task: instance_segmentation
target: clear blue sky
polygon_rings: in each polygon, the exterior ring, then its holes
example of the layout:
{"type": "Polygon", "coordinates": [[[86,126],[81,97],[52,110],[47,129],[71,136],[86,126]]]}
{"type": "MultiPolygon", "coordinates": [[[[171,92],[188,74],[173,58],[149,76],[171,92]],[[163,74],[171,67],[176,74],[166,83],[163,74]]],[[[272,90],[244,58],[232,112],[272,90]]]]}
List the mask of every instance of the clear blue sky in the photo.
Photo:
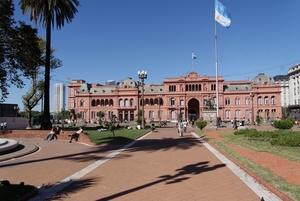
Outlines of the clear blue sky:
{"type": "MultiPolygon", "coordinates": [[[[138,81],[137,70],[148,70],[148,78],[144,83],[149,84],[163,83],[164,78],[177,77],[185,75],[194,69],[199,75],[215,76],[214,10],[214,0],[79,0],[81,5],[72,23],[66,25],[60,30],[52,30],[52,47],[57,48],[56,57],[63,61],[63,66],[52,73],[53,79],[51,83],[51,102],[53,102],[53,84],[58,83],[67,83],[69,79],[83,79],[88,82],[104,84],[106,80],[112,79],[117,82],[129,76],[138,81]],[[197,57],[192,67],[192,50],[197,57]]],[[[283,1],[265,0],[219,0],[231,12],[232,22],[228,30],[217,23],[219,74],[227,80],[237,80],[250,79],[262,72],[270,76],[285,74],[290,67],[300,62],[300,35],[299,13],[300,1],[296,0],[283,1]]],[[[22,15],[18,4],[19,0],[15,0],[15,20],[24,21],[39,29],[39,35],[45,38],[45,29],[39,25],[35,26],[29,19],[29,15],[22,15]]],[[[18,103],[22,109],[21,95],[25,94],[27,87],[21,90],[12,87],[6,103],[18,103]]]]}

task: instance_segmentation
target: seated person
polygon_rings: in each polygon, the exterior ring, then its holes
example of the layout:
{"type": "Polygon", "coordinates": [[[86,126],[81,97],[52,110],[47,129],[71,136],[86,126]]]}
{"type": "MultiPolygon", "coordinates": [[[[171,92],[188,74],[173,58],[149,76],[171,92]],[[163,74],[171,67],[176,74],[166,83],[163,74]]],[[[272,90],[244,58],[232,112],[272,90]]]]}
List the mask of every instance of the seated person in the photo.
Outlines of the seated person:
{"type": "Polygon", "coordinates": [[[107,129],[101,128],[96,131],[101,132],[107,131],[107,129]]]}
{"type": "Polygon", "coordinates": [[[69,142],[70,144],[74,138],[77,143],[80,133],[82,133],[83,130],[82,127],[79,127],[77,131],[73,134],[72,133],[71,138],[69,142]]]}
{"type": "Polygon", "coordinates": [[[53,137],[49,139],[52,140],[53,140],[55,137],[57,141],[58,138],[57,135],[59,135],[62,130],[61,129],[58,125],[57,128],[57,129],[54,135],[51,136],[53,137]]]}
{"type": "Polygon", "coordinates": [[[151,130],[154,131],[155,131],[155,127],[156,128],[154,124],[151,125],[151,130]]]}
{"type": "Polygon", "coordinates": [[[51,128],[49,135],[48,133],[44,140],[48,140],[48,137],[51,141],[53,138],[53,134],[54,136],[57,130],[57,127],[55,126],[53,126],[52,129],[51,128]]]}

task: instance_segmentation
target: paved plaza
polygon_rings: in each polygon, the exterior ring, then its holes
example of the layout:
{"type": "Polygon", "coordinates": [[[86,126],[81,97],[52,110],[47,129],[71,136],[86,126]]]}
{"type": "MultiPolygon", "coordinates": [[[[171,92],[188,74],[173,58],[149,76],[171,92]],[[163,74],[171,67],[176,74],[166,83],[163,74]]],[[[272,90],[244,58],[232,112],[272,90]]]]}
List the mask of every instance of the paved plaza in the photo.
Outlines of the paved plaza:
{"type": "Polygon", "coordinates": [[[40,148],[37,152],[22,157],[0,162],[0,178],[15,183],[23,182],[39,187],[39,193],[30,200],[54,200],[91,201],[95,200],[150,201],[164,201],[203,200],[207,201],[226,200],[260,201],[263,196],[265,200],[281,200],[262,186],[221,154],[191,132],[185,133],[183,137],[178,137],[177,130],[174,126],[173,128],[158,128],[158,132],[152,132],[147,134],[140,139],[124,146],[90,146],[78,143],[69,143],[63,140],[45,141],[41,139],[19,139],[21,144],[33,144],[40,148]]]}

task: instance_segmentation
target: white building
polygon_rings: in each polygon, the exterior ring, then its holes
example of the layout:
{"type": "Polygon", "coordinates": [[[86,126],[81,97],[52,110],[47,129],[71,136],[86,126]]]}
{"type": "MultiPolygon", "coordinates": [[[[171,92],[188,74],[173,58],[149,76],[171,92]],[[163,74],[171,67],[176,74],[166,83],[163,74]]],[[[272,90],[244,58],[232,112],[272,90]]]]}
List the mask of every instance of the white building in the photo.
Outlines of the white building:
{"type": "Polygon", "coordinates": [[[65,110],[66,104],[66,89],[65,84],[59,83],[54,85],[54,112],[57,113],[61,111],[62,109],[65,110]]]}
{"type": "Polygon", "coordinates": [[[292,67],[288,70],[289,82],[290,96],[290,100],[289,105],[300,105],[300,83],[299,85],[300,77],[300,64],[298,64],[292,67]]]}
{"type": "Polygon", "coordinates": [[[281,106],[284,107],[288,107],[290,104],[290,98],[289,81],[289,76],[287,75],[278,75],[272,78],[274,79],[276,84],[280,85],[281,89],[281,106]]]}

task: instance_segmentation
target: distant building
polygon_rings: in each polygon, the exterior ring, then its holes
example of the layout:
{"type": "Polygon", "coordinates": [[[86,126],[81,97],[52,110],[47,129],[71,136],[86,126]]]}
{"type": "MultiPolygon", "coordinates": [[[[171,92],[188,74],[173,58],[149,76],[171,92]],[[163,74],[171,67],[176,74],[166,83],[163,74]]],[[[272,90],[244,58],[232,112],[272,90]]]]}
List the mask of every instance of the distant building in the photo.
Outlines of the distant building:
{"type": "Polygon", "coordinates": [[[289,81],[290,93],[290,98],[289,105],[300,105],[300,70],[300,64],[298,64],[292,67],[288,70],[289,81]]]}
{"type": "Polygon", "coordinates": [[[0,103],[0,117],[17,117],[17,112],[18,114],[19,110],[18,104],[12,104],[0,103]]]}
{"type": "Polygon", "coordinates": [[[283,107],[287,107],[290,103],[290,99],[289,82],[289,76],[287,75],[276,75],[278,76],[274,76],[273,78],[276,84],[280,85],[281,89],[281,106],[283,107]]]}
{"type": "Polygon", "coordinates": [[[66,108],[65,109],[66,103],[66,88],[65,84],[59,83],[58,84],[54,84],[54,112],[57,113],[61,111],[62,109],[65,110],[66,108]]]}
{"type": "Polygon", "coordinates": [[[296,64],[298,65],[293,66],[288,70],[289,82],[289,91],[290,95],[289,106],[288,106],[290,110],[292,116],[298,119],[300,119],[300,64],[296,64]]]}
{"type": "MultiPolygon", "coordinates": [[[[195,72],[190,72],[189,74],[175,78],[165,78],[163,84],[144,84],[144,111],[146,122],[152,120],[157,121],[160,119],[163,121],[175,121],[179,118],[190,120],[202,119],[216,119],[216,84],[218,84],[219,96],[218,102],[219,108],[219,117],[223,120],[230,120],[234,118],[243,119],[251,122],[255,121],[257,115],[266,120],[282,118],[281,103],[281,86],[275,83],[274,79],[262,73],[259,74],[251,80],[229,81],[225,81],[222,76],[218,76],[218,82],[216,80],[216,76],[200,76],[195,72]]],[[[68,109],[74,109],[76,114],[86,121],[97,122],[97,112],[102,111],[105,113],[105,117],[108,121],[113,119],[120,122],[136,120],[137,116],[138,110],[142,109],[142,87],[140,82],[129,77],[113,85],[109,83],[103,85],[87,83],[83,80],[73,80],[68,86],[68,109]]]]}

